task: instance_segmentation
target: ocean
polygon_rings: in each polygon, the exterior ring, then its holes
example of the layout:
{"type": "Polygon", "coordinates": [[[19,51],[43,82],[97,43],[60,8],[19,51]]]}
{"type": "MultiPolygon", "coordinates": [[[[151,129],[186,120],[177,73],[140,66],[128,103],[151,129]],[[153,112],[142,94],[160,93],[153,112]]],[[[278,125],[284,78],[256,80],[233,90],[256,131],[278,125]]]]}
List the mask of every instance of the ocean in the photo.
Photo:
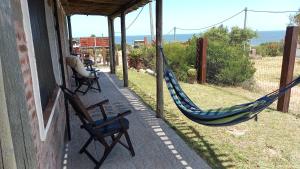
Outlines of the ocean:
{"type": "MultiPolygon", "coordinates": [[[[252,39],[250,42],[250,44],[254,46],[258,45],[262,43],[268,42],[279,41],[283,40],[285,35],[285,31],[257,31],[257,38],[252,39]]],[[[145,36],[146,38],[147,36],[148,42],[150,39],[150,35],[135,35],[133,36],[127,36],[127,40],[126,38],[127,43],[132,45],[135,39],[136,40],[143,40],[145,36]]],[[[177,41],[184,42],[191,38],[194,34],[177,34],[175,38],[176,40],[177,41]]],[[[174,35],[168,34],[170,35],[164,35],[163,37],[164,41],[169,42],[175,41],[174,40],[174,35]]],[[[120,44],[121,42],[121,37],[117,35],[115,40],[117,44],[120,44]]]]}
{"type": "MultiPolygon", "coordinates": [[[[253,39],[250,40],[250,44],[253,46],[256,46],[263,43],[269,42],[280,41],[284,40],[285,35],[285,31],[283,30],[281,31],[257,31],[257,37],[253,39]]],[[[148,41],[150,41],[150,35],[136,35],[134,36],[127,36],[127,38],[126,40],[128,44],[133,45],[135,39],[136,40],[143,40],[145,36],[146,38],[147,36],[148,41]]],[[[176,41],[184,42],[190,39],[194,34],[177,34],[175,38],[176,41]]],[[[163,40],[166,42],[173,42],[174,40],[174,35],[172,35],[168,34],[170,35],[165,35],[163,36],[163,40]]],[[[116,44],[120,44],[121,42],[121,38],[120,36],[116,36],[115,38],[116,44]]],[[[297,49],[297,53],[296,56],[299,57],[300,57],[300,49],[297,49]]]]}

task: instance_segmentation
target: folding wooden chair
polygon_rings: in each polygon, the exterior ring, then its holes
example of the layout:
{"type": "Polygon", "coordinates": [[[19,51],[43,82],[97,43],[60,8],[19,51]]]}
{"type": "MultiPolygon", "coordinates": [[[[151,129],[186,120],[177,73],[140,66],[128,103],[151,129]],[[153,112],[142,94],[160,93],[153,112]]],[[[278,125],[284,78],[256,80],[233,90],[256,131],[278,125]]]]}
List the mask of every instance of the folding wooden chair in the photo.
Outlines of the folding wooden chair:
{"type": "Polygon", "coordinates": [[[85,77],[81,75],[73,68],[71,68],[72,70],[75,81],[77,88],[75,89],[75,93],[78,92],[82,93],[84,95],[91,89],[97,90],[97,91],[101,92],[101,89],[99,81],[99,77],[96,70],[89,70],[95,75],[92,77],[85,77]],[[84,91],[80,90],[83,86],[86,86],[86,89],[84,91]],[[95,84],[96,84],[96,87],[92,86],[95,84]]]}
{"type": "Polygon", "coordinates": [[[82,123],[81,128],[85,129],[89,133],[90,137],[85,143],[80,150],[79,153],[84,153],[96,164],[95,169],[99,169],[101,165],[107,157],[117,143],[119,143],[127,149],[128,149],[133,157],[135,154],[129,135],[127,131],[129,128],[129,121],[124,117],[132,112],[130,110],[123,113],[120,113],[116,116],[111,117],[107,117],[103,105],[108,102],[108,100],[104,100],[96,104],[90,106],[86,108],[83,104],[78,96],[74,93],[68,89],[61,87],[63,92],[75,111],[77,115],[82,123]],[[105,147],[104,152],[102,156],[99,161],[95,159],[87,149],[88,145],[94,140],[98,141],[105,147]],[[88,111],[94,109],[99,108],[102,114],[103,119],[94,121],[91,117],[88,111]],[[127,142],[127,145],[120,140],[123,135],[124,135],[127,142]],[[107,142],[107,137],[111,137],[112,141],[111,143],[107,142]]]}

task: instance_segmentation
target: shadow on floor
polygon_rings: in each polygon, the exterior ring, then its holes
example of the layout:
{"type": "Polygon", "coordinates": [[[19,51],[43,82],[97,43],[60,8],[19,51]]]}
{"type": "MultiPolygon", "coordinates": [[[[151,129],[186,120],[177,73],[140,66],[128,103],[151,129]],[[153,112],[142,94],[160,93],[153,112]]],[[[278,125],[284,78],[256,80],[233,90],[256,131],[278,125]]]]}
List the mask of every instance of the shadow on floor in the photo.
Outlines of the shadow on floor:
{"type": "Polygon", "coordinates": [[[166,114],[166,119],[168,124],[172,126],[172,127],[199,155],[209,163],[212,168],[224,169],[233,168],[235,167],[233,160],[229,158],[228,154],[217,154],[218,150],[214,145],[207,140],[206,141],[205,136],[201,135],[198,130],[184,121],[180,120],[178,116],[172,113],[168,112],[166,114]],[[172,125],[170,122],[167,121],[172,121],[172,125]]]}

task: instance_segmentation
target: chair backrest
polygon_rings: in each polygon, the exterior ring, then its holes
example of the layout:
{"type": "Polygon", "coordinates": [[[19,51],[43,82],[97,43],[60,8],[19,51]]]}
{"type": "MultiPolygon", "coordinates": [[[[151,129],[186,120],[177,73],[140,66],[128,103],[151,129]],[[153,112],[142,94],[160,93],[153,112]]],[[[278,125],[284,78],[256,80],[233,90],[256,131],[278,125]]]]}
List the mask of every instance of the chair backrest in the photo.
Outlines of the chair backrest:
{"type": "Polygon", "coordinates": [[[91,123],[95,122],[94,121],[89,114],[89,113],[80,99],[77,95],[68,89],[63,87],[61,87],[64,94],[67,99],[70,103],[83,124],[91,123]]]}
{"type": "Polygon", "coordinates": [[[75,69],[71,67],[72,72],[75,78],[76,79],[80,79],[80,75],[78,73],[75,69]]]}
{"type": "Polygon", "coordinates": [[[68,56],[67,58],[66,56],[66,61],[67,65],[69,65],[73,70],[74,71],[75,71],[80,75],[84,77],[89,77],[87,78],[94,77],[94,73],[93,75],[90,71],[87,71],[84,65],[81,61],[77,56],[68,56]]]}

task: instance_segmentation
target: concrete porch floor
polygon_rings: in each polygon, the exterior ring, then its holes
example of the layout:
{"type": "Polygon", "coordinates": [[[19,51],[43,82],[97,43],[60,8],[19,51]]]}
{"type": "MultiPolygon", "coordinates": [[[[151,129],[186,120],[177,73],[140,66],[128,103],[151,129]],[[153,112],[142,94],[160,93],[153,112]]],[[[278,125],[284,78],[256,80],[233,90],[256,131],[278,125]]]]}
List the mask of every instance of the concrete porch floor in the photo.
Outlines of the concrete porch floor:
{"type": "MultiPolygon", "coordinates": [[[[203,159],[194,152],[164,121],[155,117],[155,113],[141,102],[137,96],[128,89],[122,87],[122,81],[120,81],[114,76],[107,73],[101,73],[100,80],[102,91],[100,94],[90,90],[85,96],[81,96],[82,101],[87,105],[95,103],[106,98],[111,102],[106,106],[109,116],[129,109],[133,111],[127,118],[130,122],[129,134],[136,154],[134,158],[131,156],[128,150],[121,145],[117,144],[102,165],[101,168],[106,169],[180,169],[184,168],[189,169],[205,169],[210,168],[203,159]]],[[[96,165],[84,154],[78,154],[80,148],[88,138],[88,133],[80,128],[80,122],[71,109],[70,115],[72,140],[65,145],[65,151],[63,163],[63,169],[93,169],[96,165]]],[[[102,145],[97,142],[92,142],[88,149],[98,160],[102,155],[104,149],[102,145]]],[[[92,116],[96,119],[101,117],[96,111],[92,116]]]]}

